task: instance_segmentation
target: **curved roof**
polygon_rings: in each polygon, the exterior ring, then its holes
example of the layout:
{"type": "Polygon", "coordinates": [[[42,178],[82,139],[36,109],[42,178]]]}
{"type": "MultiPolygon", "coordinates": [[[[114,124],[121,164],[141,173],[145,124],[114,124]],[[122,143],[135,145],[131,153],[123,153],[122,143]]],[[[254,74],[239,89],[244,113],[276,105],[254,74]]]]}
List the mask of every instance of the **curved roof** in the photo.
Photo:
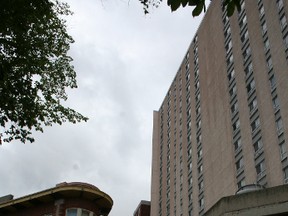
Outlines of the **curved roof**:
{"type": "Polygon", "coordinates": [[[32,194],[26,196],[0,203],[0,213],[16,211],[20,209],[32,207],[40,203],[46,203],[62,198],[82,198],[93,202],[100,208],[103,215],[107,215],[111,210],[113,203],[112,198],[107,194],[101,191],[93,185],[85,183],[79,182],[74,182],[70,183],[62,182],[64,183],[57,184],[56,187],[52,188],[32,194]]]}

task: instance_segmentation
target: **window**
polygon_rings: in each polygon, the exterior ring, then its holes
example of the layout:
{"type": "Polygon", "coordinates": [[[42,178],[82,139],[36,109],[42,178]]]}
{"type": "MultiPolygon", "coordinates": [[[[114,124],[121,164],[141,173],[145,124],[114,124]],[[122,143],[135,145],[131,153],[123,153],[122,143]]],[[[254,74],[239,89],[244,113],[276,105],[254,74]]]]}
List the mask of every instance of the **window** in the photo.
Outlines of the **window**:
{"type": "Polygon", "coordinates": [[[280,19],[281,27],[283,29],[287,26],[287,22],[286,17],[284,14],[280,19]]]}
{"type": "Polygon", "coordinates": [[[190,83],[186,88],[186,92],[190,92],[190,83]]]}
{"type": "Polygon", "coordinates": [[[203,197],[199,199],[199,206],[201,210],[204,208],[204,198],[203,197]]]}
{"type": "Polygon", "coordinates": [[[188,61],[189,59],[189,51],[188,51],[185,57],[185,60],[188,61]]]}
{"type": "Polygon", "coordinates": [[[225,30],[224,34],[225,38],[229,35],[231,34],[231,29],[229,25],[228,28],[225,30]]]}
{"type": "Polygon", "coordinates": [[[241,42],[244,43],[248,38],[248,31],[247,29],[241,37],[241,42]]]}
{"type": "Polygon", "coordinates": [[[250,102],[249,107],[250,112],[252,112],[257,106],[257,102],[256,97],[250,102]]]}
{"type": "Polygon", "coordinates": [[[236,168],[238,172],[244,165],[244,161],[242,156],[236,163],[236,168]]]}
{"type": "Polygon", "coordinates": [[[94,216],[95,214],[93,212],[86,210],[78,208],[79,209],[73,208],[69,209],[67,209],[66,212],[66,216],[94,216]]]}
{"type": "Polygon", "coordinates": [[[229,93],[231,97],[235,95],[236,93],[236,85],[235,85],[231,88],[233,89],[230,89],[229,93]]]}
{"type": "Polygon", "coordinates": [[[77,209],[67,209],[66,212],[66,216],[77,216],[77,209]]]}
{"type": "Polygon", "coordinates": [[[200,100],[200,94],[199,92],[196,96],[196,102],[197,104],[200,100]]]}
{"type": "Polygon", "coordinates": [[[231,111],[233,115],[238,109],[238,102],[236,101],[231,107],[231,111]]]}
{"type": "Polygon", "coordinates": [[[201,164],[198,168],[198,174],[201,174],[203,171],[203,165],[201,164]]]}
{"type": "Polygon", "coordinates": [[[247,86],[247,91],[249,95],[251,92],[255,87],[255,81],[253,78],[247,86]]]}
{"type": "Polygon", "coordinates": [[[198,90],[200,85],[199,81],[198,80],[195,86],[196,90],[198,90]]]}
{"type": "MultiPolygon", "coordinates": [[[[189,203],[192,203],[193,195],[192,193],[189,193],[188,197],[189,203]]],[[[192,215],[192,210],[191,213],[189,211],[189,215],[193,216],[192,215]]],[[[176,215],[176,214],[175,213],[175,215],[176,215]]]]}
{"type": "Polygon", "coordinates": [[[189,82],[190,78],[190,74],[189,72],[186,76],[186,82],[189,82]]]}
{"type": "Polygon", "coordinates": [[[284,39],[284,43],[287,49],[288,47],[288,34],[286,35],[285,35],[284,39]]]}
{"type": "Polygon", "coordinates": [[[184,183],[183,182],[183,175],[180,175],[180,184],[184,183]]]}
{"type": "MultiPolygon", "coordinates": [[[[224,16],[224,20],[223,21],[225,25],[228,21],[230,19],[226,16],[224,16]]],[[[223,6],[223,8],[224,8],[224,7],[223,6]]]]}
{"type": "Polygon", "coordinates": [[[245,60],[248,56],[250,56],[251,52],[251,49],[249,45],[244,51],[243,56],[245,60]]]}
{"type": "Polygon", "coordinates": [[[283,122],[281,118],[280,118],[276,120],[276,127],[279,135],[280,134],[283,132],[283,122]]]}
{"type": "Polygon", "coordinates": [[[265,51],[268,51],[270,47],[270,44],[268,39],[267,38],[264,42],[265,51]]]}
{"type": "Polygon", "coordinates": [[[196,115],[200,114],[201,109],[200,105],[196,110],[196,115]]]}
{"type": "Polygon", "coordinates": [[[167,181],[167,186],[171,185],[170,184],[170,178],[168,178],[167,181]]]}
{"type": "Polygon", "coordinates": [[[271,57],[270,56],[267,60],[267,65],[270,71],[271,68],[272,69],[273,66],[271,57]]]}
{"type": "Polygon", "coordinates": [[[246,180],[242,179],[237,183],[238,189],[244,186],[245,186],[245,181],[246,180]]]}
{"type": "Polygon", "coordinates": [[[82,210],[82,212],[81,216],[89,216],[90,212],[85,210],[82,210]]]}
{"type": "Polygon", "coordinates": [[[242,1],[241,6],[241,10],[244,10],[245,5],[245,1],[242,1]]]}
{"type": "Polygon", "coordinates": [[[241,138],[240,138],[234,142],[234,148],[236,152],[241,146],[241,138]]]}
{"type": "Polygon", "coordinates": [[[198,185],[199,189],[199,191],[202,191],[204,186],[203,180],[201,180],[198,185]]]}
{"type": "Polygon", "coordinates": [[[275,88],[276,84],[275,76],[273,75],[272,75],[269,80],[271,89],[272,90],[275,88]]]}
{"type": "Polygon", "coordinates": [[[235,76],[235,70],[233,69],[228,75],[228,80],[231,81],[235,76]]]}
{"type": "Polygon", "coordinates": [[[240,125],[240,121],[238,118],[237,121],[232,125],[234,133],[237,129],[239,129],[240,125]]]}
{"type": "Polygon", "coordinates": [[[260,19],[264,14],[264,6],[262,5],[259,10],[260,14],[260,19]]]}
{"type": "Polygon", "coordinates": [[[187,130],[190,130],[192,125],[191,121],[190,120],[187,124],[187,130]]]}
{"type": "Polygon", "coordinates": [[[197,153],[198,159],[200,159],[201,158],[203,153],[202,148],[200,148],[197,153]]]}
{"type": "Polygon", "coordinates": [[[167,199],[171,198],[170,197],[170,191],[168,190],[166,194],[167,199]]]}
{"type": "Polygon", "coordinates": [[[256,130],[260,125],[260,120],[258,116],[252,123],[251,126],[252,132],[256,130]]]}
{"type": "Polygon", "coordinates": [[[285,142],[283,142],[279,145],[280,149],[281,159],[283,159],[287,157],[286,149],[286,145],[285,142]]]}
{"type": "Polygon", "coordinates": [[[259,139],[253,144],[254,150],[255,154],[256,153],[260,150],[261,150],[263,146],[261,138],[259,139]]]}
{"type": "Polygon", "coordinates": [[[202,136],[201,133],[198,137],[197,135],[197,143],[199,144],[202,140],[202,136]]]}
{"type": "Polygon", "coordinates": [[[194,65],[198,65],[199,60],[197,56],[196,56],[194,60],[194,65]]]}
{"type": "Polygon", "coordinates": [[[279,100],[277,96],[275,96],[272,100],[273,105],[274,109],[278,110],[279,108],[279,100]]]}
{"type": "Polygon", "coordinates": [[[240,21],[239,26],[240,24],[240,28],[241,28],[247,23],[247,19],[246,14],[240,21]]]}
{"type": "Polygon", "coordinates": [[[196,78],[199,74],[199,69],[197,68],[194,75],[195,75],[196,78]]]}
{"type": "Polygon", "coordinates": [[[283,0],[278,0],[277,3],[279,11],[280,10],[283,8],[283,0]]]}
{"type": "Polygon", "coordinates": [[[246,76],[250,74],[253,70],[253,66],[251,62],[250,62],[248,66],[245,68],[245,72],[246,76]]]}
{"type": "Polygon", "coordinates": [[[197,127],[198,130],[201,126],[201,120],[199,120],[196,125],[197,127]]]}
{"type": "Polygon", "coordinates": [[[283,169],[284,175],[285,183],[288,183],[288,166],[283,169]]]}
{"type": "Polygon", "coordinates": [[[227,59],[227,65],[230,65],[233,61],[233,55],[229,55],[231,56],[227,59]]]}
{"type": "Polygon", "coordinates": [[[198,47],[196,47],[193,51],[195,56],[196,54],[197,56],[198,51],[198,47]]]}
{"type": "Polygon", "coordinates": [[[189,148],[187,152],[189,158],[192,154],[192,148],[189,148]]]}
{"type": "Polygon", "coordinates": [[[192,162],[189,162],[188,167],[188,171],[191,171],[192,169],[192,162]]]}
{"type": "Polygon", "coordinates": [[[231,39],[225,47],[226,51],[227,54],[231,49],[232,47],[232,43],[231,39]]]}
{"type": "Polygon", "coordinates": [[[188,109],[186,113],[187,115],[188,118],[191,114],[191,109],[188,109]]]}
{"type": "Polygon", "coordinates": [[[190,66],[189,61],[185,66],[185,70],[188,71],[189,71],[190,66]]]}
{"type": "Polygon", "coordinates": [[[189,186],[192,186],[193,182],[192,175],[190,178],[189,176],[188,182],[189,186]]]}
{"type": "Polygon", "coordinates": [[[263,172],[265,171],[265,167],[264,160],[262,161],[258,164],[257,163],[256,168],[257,178],[261,178],[262,177],[264,173],[263,172]]]}
{"type": "Polygon", "coordinates": [[[189,104],[190,104],[191,99],[190,96],[186,99],[186,103],[189,104]]]}
{"type": "Polygon", "coordinates": [[[261,26],[262,30],[262,33],[263,35],[266,34],[267,30],[267,25],[265,21],[264,24],[263,22],[261,26]]]}

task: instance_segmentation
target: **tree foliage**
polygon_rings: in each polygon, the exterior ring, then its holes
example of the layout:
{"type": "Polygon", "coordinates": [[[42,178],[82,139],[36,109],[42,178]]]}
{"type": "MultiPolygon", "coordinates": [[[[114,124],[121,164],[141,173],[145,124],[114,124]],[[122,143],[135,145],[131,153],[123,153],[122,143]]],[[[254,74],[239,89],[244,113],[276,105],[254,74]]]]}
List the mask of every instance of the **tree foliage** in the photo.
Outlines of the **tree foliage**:
{"type": "MultiPolygon", "coordinates": [[[[183,7],[190,6],[194,7],[192,13],[193,16],[197,16],[206,11],[206,9],[205,0],[167,0],[167,5],[171,8],[171,12],[176,10],[181,6],[183,7]]],[[[239,11],[241,9],[240,2],[240,0],[224,0],[223,3],[223,7],[227,7],[227,14],[228,16],[232,16],[236,7],[239,11]]],[[[159,5],[163,0],[139,0],[143,6],[144,11],[145,13],[149,13],[149,9],[152,7],[158,7],[159,5]]]]}
{"type": "Polygon", "coordinates": [[[0,141],[9,142],[15,139],[25,143],[27,141],[33,142],[32,131],[43,131],[43,126],[50,126],[53,124],[61,124],[66,121],[74,123],[88,119],[79,113],[68,107],[64,107],[61,103],[67,99],[66,88],[76,88],[76,74],[71,64],[72,58],[67,53],[73,40],[71,36],[67,33],[65,20],[62,17],[72,14],[67,4],[48,0],[0,0],[0,95],[0,122],[1,126],[0,141]]]}

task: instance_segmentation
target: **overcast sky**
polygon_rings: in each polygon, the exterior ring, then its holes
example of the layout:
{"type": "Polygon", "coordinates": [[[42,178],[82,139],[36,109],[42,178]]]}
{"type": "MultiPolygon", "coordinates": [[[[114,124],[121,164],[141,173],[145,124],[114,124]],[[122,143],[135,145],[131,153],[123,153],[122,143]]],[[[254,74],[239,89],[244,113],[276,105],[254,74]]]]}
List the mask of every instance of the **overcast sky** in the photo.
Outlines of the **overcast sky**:
{"type": "Polygon", "coordinates": [[[193,18],[191,14],[191,8],[171,13],[168,7],[164,4],[149,15],[144,15],[138,0],[82,0],[67,0],[75,14],[69,18],[68,27],[70,33],[76,41],[71,47],[70,54],[74,59],[73,63],[77,72],[78,89],[68,90],[69,98],[66,104],[90,118],[87,123],[69,124],[45,128],[44,133],[35,134],[36,141],[31,144],[25,144],[14,142],[0,146],[1,177],[0,182],[0,196],[9,194],[13,194],[15,198],[50,188],[61,182],[81,181],[93,184],[112,197],[115,203],[109,216],[132,216],[140,200],[150,200],[150,191],[152,143],[152,120],[153,110],[158,110],[197,29],[201,18],[193,18]]]}

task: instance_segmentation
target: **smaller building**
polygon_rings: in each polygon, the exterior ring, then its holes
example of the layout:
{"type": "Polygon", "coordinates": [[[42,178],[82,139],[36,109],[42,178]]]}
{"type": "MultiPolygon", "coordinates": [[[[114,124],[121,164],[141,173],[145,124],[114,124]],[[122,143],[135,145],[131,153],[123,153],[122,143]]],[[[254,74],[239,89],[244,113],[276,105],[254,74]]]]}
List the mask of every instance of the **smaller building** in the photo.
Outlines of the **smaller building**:
{"type": "Polygon", "coordinates": [[[134,212],[133,216],[150,216],[150,211],[151,205],[150,201],[146,201],[142,200],[139,204],[134,212]]]}
{"type": "Polygon", "coordinates": [[[56,185],[55,187],[19,198],[13,199],[13,195],[8,195],[0,198],[0,216],[107,216],[111,210],[113,203],[112,198],[107,194],[101,191],[93,185],[79,182],[68,183],[64,182],[56,185]]]}

